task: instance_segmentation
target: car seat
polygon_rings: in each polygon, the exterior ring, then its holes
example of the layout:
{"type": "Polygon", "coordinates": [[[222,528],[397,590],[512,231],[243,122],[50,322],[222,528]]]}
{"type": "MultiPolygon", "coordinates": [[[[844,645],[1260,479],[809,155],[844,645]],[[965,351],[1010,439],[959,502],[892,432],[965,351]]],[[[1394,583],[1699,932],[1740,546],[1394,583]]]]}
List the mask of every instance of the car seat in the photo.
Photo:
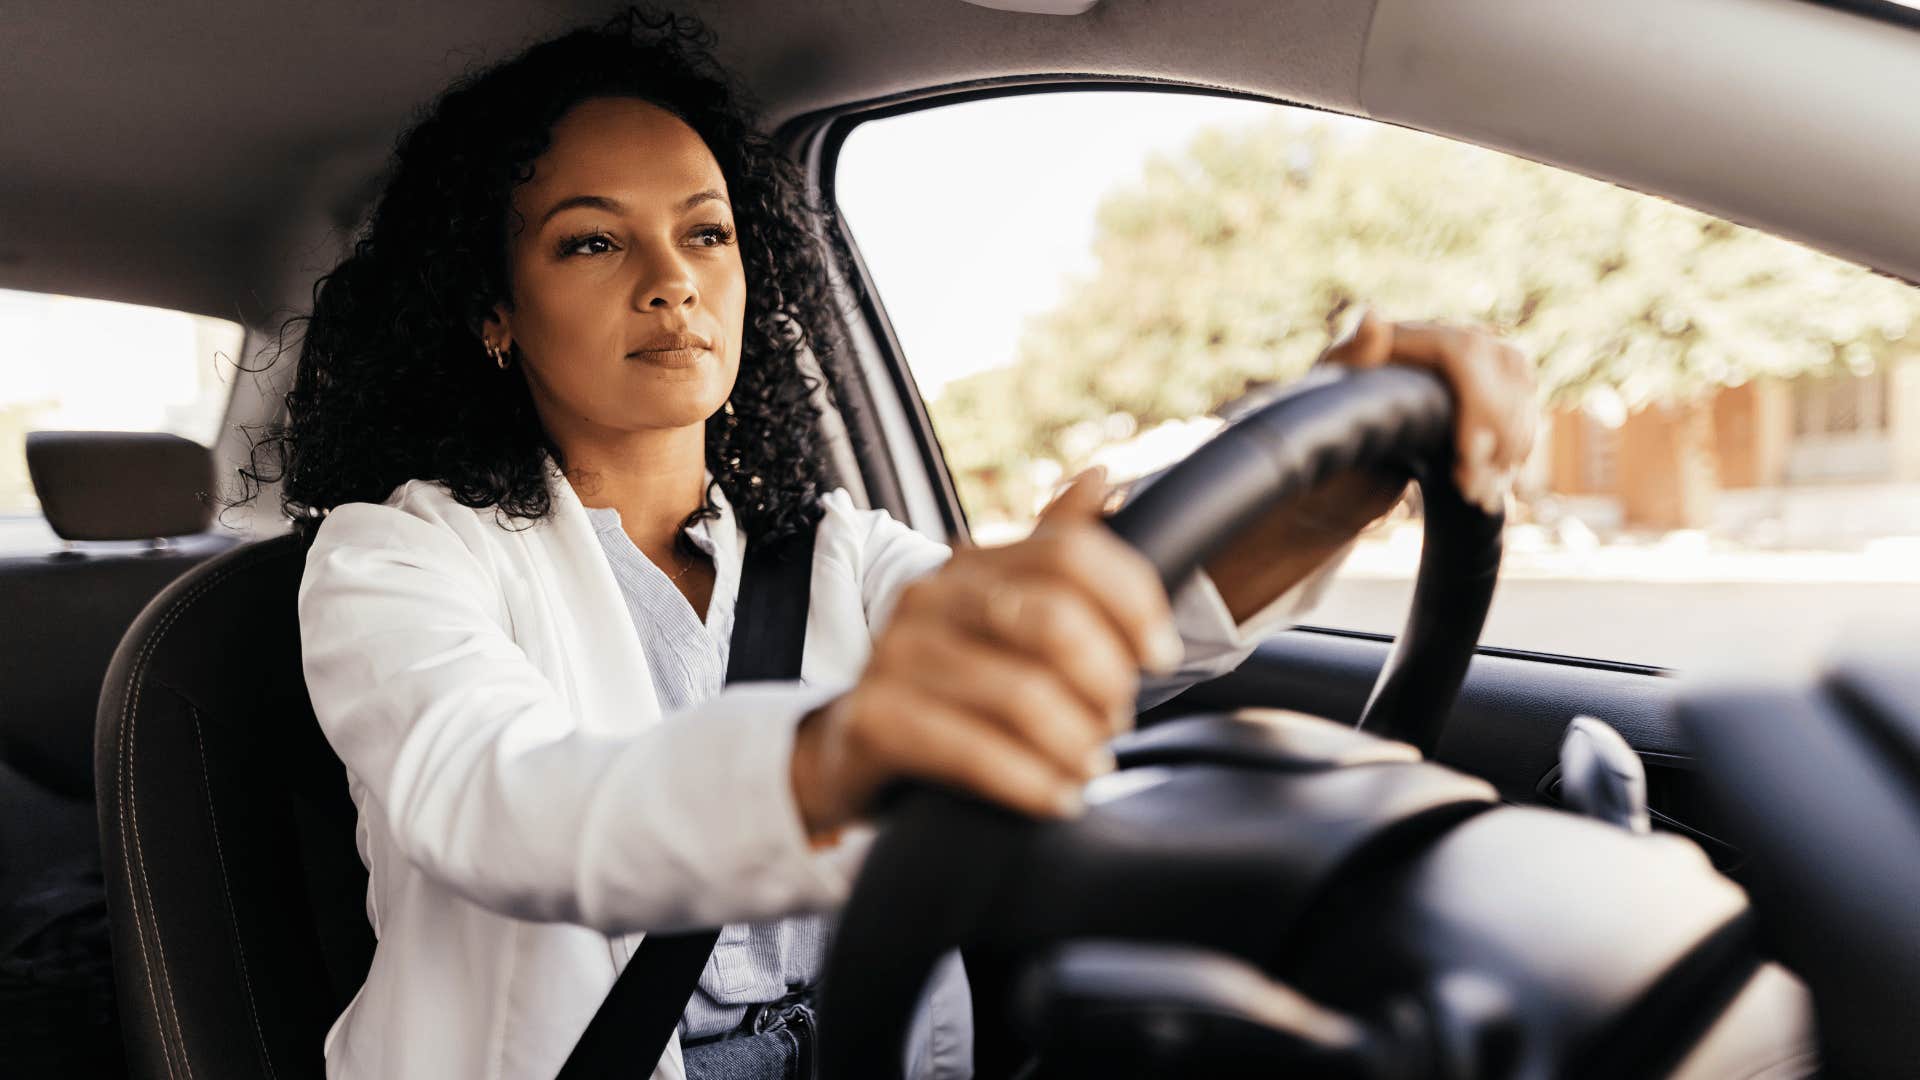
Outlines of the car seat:
{"type": "Polygon", "coordinates": [[[100,702],[95,762],[101,836],[121,1020],[130,1076],[141,1077],[322,1077],[324,1035],[365,979],[375,943],[365,905],[367,877],[354,845],[356,819],[343,766],[329,747],[310,708],[300,662],[296,599],[305,554],[303,539],[290,535],[242,547],[202,564],[169,586],[140,616],[115,653],[100,702]]]}

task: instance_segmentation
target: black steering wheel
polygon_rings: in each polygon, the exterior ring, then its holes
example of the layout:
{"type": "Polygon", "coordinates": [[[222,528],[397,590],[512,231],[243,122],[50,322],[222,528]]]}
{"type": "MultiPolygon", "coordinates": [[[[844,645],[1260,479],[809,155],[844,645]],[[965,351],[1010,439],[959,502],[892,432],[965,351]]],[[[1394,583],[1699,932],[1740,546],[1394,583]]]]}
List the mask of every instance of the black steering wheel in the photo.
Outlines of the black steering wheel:
{"type": "MultiPolygon", "coordinates": [[[[915,787],[893,803],[856,884],[831,952],[820,994],[822,1076],[898,1076],[904,1037],[919,993],[939,956],[956,947],[1009,951],[1085,936],[1173,938],[1239,951],[1234,942],[1216,940],[1198,913],[1210,911],[1209,887],[1227,896],[1254,887],[1286,892],[1286,881],[1249,881],[1248,874],[1160,850],[1129,852],[1120,833],[1128,826],[1093,812],[1074,822],[1034,822],[943,788],[915,787]],[[1129,904],[1028,904],[1035,855],[1073,831],[1099,834],[1111,855],[1104,883],[1128,889],[1129,904]],[[1154,861],[1170,859],[1178,874],[1155,873],[1154,861]]],[[[1369,732],[1433,753],[1479,636],[1498,574],[1502,520],[1465,501],[1451,480],[1453,403],[1446,385],[1430,372],[1393,366],[1317,377],[1226,429],[1138,493],[1108,520],[1114,531],[1148,557],[1171,592],[1263,512],[1345,471],[1359,468],[1401,470],[1421,486],[1425,516],[1424,546],[1410,613],[1358,723],[1369,732]]]]}

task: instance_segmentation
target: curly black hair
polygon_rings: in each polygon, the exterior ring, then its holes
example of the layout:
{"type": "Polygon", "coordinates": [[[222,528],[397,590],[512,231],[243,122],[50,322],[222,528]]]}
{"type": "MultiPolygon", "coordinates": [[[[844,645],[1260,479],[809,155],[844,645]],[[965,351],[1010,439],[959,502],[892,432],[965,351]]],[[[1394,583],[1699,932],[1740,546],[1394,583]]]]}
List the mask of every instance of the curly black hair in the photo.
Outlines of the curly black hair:
{"type": "MultiPolygon", "coordinates": [[[[603,25],[569,32],[456,82],[399,139],[377,202],[350,255],[314,285],[312,313],[289,322],[304,327],[284,423],[265,432],[243,477],[250,486],[280,480],[283,508],[309,534],[330,508],[351,501],[379,502],[410,478],[441,482],[463,506],[497,509],[506,525],[525,524],[551,512],[546,457],[565,465],[539,421],[524,378],[500,376],[476,332],[497,301],[510,299],[507,248],[515,187],[529,179],[558,119],[584,100],[611,97],[643,99],[676,115],[701,136],[722,170],[731,197],[748,289],[739,372],[729,404],[706,423],[706,457],[711,473],[749,535],[770,540],[816,524],[826,476],[818,447],[817,382],[799,364],[809,351],[830,379],[838,364],[824,245],[841,243],[806,193],[797,168],[757,129],[755,115],[712,56],[715,35],[696,19],[632,7],[603,25]]],[[[688,524],[717,515],[712,486],[688,524]]]]}

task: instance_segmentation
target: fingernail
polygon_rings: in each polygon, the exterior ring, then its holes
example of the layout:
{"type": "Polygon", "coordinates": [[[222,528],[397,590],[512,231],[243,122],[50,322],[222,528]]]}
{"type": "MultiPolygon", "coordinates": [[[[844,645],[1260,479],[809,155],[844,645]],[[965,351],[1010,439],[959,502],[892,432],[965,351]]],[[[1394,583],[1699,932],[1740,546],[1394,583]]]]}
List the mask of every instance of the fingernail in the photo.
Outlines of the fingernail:
{"type": "Polygon", "coordinates": [[[1117,768],[1117,762],[1114,754],[1109,748],[1102,746],[1096,748],[1088,754],[1083,770],[1089,779],[1109,774],[1117,768]]]}
{"type": "Polygon", "coordinates": [[[1350,342],[1355,338],[1359,327],[1364,318],[1365,307],[1356,307],[1345,317],[1333,336],[1329,348],[1337,348],[1350,342]]]}
{"type": "Polygon", "coordinates": [[[1085,812],[1085,802],[1081,791],[1077,786],[1064,789],[1056,796],[1054,808],[1057,815],[1062,818],[1077,818],[1085,812]]]}
{"type": "Polygon", "coordinates": [[[1477,467],[1469,470],[1466,480],[1461,486],[1461,495],[1465,501],[1484,512],[1489,506],[1488,493],[1490,489],[1490,470],[1485,467],[1477,467]]]}
{"type": "Polygon", "coordinates": [[[1185,650],[1184,642],[1171,623],[1164,623],[1150,635],[1144,666],[1149,672],[1158,675],[1167,675],[1177,671],[1184,658],[1185,650]]]}
{"type": "Polygon", "coordinates": [[[1511,470],[1499,470],[1487,474],[1484,483],[1484,489],[1482,493],[1481,504],[1489,515],[1498,515],[1504,511],[1506,493],[1511,483],[1511,470]]]}
{"type": "Polygon", "coordinates": [[[1478,466],[1490,462],[1496,439],[1491,431],[1482,428],[1473,432],[1469,439],[1467,450],[1467,459],[1470,465],[1478,466]]]}
{"type": "Polygon", "coordinates": [[[1487,470],[1483,467],[1463,466],[1456,471],[1455,480],[1464,499],[1477,506],[1483,504],[1484,500],[1485,479],[1487,470]]]}

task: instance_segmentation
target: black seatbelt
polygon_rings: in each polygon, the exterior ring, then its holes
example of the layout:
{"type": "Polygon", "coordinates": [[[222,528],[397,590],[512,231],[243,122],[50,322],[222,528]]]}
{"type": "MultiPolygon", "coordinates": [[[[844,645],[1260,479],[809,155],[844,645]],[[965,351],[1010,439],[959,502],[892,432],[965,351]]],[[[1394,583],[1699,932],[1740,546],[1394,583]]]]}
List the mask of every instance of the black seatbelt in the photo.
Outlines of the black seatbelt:
{"type": "MultiPolygon", "coordinates": [[[[720,932],[715,930],[646,934],[559,1072],[557,1080],[626,1080],[652,1072],[681,1018],[720,932]]],[[[726,676],[727,684],[799,678],[809,604],[814,530],[805,529],[769,545],[749,544],[744,557],[726,676]]]]}

